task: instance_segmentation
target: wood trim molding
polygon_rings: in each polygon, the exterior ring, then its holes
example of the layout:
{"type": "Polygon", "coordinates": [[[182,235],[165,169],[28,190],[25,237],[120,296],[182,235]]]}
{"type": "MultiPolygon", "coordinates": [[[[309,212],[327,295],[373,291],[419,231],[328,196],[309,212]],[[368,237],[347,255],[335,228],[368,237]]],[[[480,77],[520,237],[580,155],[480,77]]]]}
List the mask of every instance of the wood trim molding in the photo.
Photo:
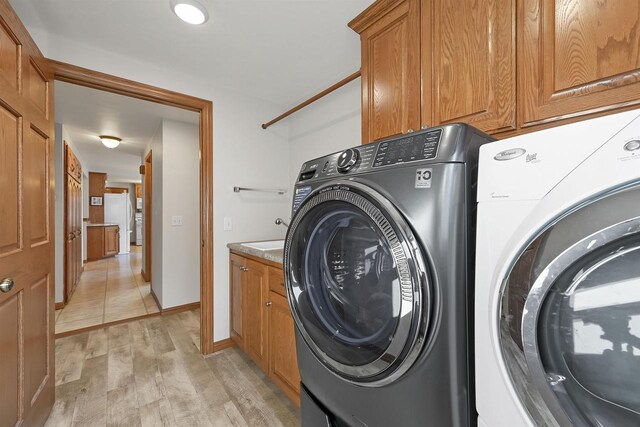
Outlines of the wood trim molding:
{"type": "Polygon", "coordinates": [[[227,338],[222,340],[214,342],[213,349],[214,353],[222,350],[236,346],[236,344],[231,338],[227,338]]]}
{"type": "Polygon", "coordinates": [[[348,27],[350,28],[359,34],[391,10],[406,0],[378,0],[362,12],[348,23],[348,27]]]}
{"type": "Polygon", "coordinates": [[[196,309],[200,307],[200,302],[193,302],[195,303],[190,303],[182,305],[172,307],[165,309],[161,309],[160,311],[163,317],[164,316],[171,315],[186,311],[188,311],[196,309]]]}
{"type": "Polygon", "coordinates": [[[213,336],[213,309],[214,305],[213,258],[214,253],[213,216],[213,105],[211,101],[183,94],[61,62],[48,59],[45,65],[57,80],[144,100],[194,111],[200,114],[200,236],[201,242],[200,259],[201,341],[201,353],[206,354],[213,352],[214,345],[213,336]]]}
{"type": "Polygon", "coordinates": [[[55,305],[55,310],[59,310],[64,308],[65,306],[65,302],[63,301],[61,302],[56,302],[55,305]]]}

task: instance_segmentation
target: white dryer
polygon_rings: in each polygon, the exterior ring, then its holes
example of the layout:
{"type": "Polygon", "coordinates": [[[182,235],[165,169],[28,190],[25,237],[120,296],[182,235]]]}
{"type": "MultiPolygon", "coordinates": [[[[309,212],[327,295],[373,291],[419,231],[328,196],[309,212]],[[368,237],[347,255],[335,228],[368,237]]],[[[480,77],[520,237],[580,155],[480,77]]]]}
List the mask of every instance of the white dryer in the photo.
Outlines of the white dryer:
{"type": "Polygon", "coordinates": [[[640,109],[494,142],[481,147],[479,169],[475,312],[476,403],[480,427],[553,426],[640,426],[640,109]]]}

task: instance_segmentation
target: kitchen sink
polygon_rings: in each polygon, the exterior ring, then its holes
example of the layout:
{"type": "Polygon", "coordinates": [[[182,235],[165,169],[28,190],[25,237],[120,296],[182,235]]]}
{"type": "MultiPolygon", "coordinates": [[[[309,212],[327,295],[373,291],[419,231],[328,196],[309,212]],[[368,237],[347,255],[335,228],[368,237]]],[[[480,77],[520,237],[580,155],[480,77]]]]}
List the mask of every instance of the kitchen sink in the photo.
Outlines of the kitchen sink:
{"type": "Polygon", "coordinates": [[[275,241],[252,242],[246,243],[242,243],[242,246],[244,246],[255,249],[264,251],[273,250],[282,250],[284,246],[284,240],[273,240],[275,241]]]}

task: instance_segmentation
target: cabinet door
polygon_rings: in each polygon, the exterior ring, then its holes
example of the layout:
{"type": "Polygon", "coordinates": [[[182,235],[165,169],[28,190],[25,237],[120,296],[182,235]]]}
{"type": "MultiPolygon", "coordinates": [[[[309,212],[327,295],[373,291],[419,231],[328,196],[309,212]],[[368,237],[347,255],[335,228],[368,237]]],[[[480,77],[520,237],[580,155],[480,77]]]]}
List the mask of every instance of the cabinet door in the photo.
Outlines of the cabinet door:
{"type": "Polygon", "coordinates": [[[104,238],[105,250],[104,252],[105,256],[109,256],[117,254],[119,251],[119,227],[104,227],[104,238]]]}
{"type": "Polygon", "coordinates": [[[640,3],[636,0],[607,0],[595,1],[573,0],[522,0],[518,15],[519,43],[519,60],[518,64],[521,118],[522,127],[640,103],[640,3]]]}
{"type": "Polygon", "coordinates": [[[245,277],[244,271],[246,260],[244,258],[230,253],[230,306],[231,310],[230,315],[231,337],[242,349],[244,346],[243,321],[243,301],[245,277]]]}
{"type": "Polygon", "coordinates": [[[271,267],[269,267],[269,286],[270,290],[277,293],[286,298],[286,291],[284,281],[284,277],[283,270],[271,267]]]}
{"type": "Polygon", "coordinates": [[[295,330],[294,323],[287,300],[282,296],[272,291],[270,292],[269,323],[269,375],[285,392],[290,398],[299,404],[300,379],[300,375],[298,367],[295,340],[295,330]]]}
{"type": "Polygon", "coordinates": [[[268,267],[262,264],[247,259],[246,264],[246,284],[243,290],[245,295],[243,303],[244,337],[244,350],[254,361],[259,366],[266,372],[268,371],[267,320],[267,308],[266,304],[269,290],[268,287],[268,267]]]}
{"type": "MultiPolygon", "coordinates": [[[[363,143],[368,143],[389,136],[404,133],[411,129],[416,130],[420,128],[420,105],[421,101],[420,68],[420,0],[406,0],[391,2],[382,2],[379,11],[369,9],[349,24],[351,28],[360,33],[361,39],[362,126],[363,143]]],[[[375,3],[372,8],[378,7],[375,3]]]]}
{"type": "Polygon", "coordinates": [[[422,124],[431,126],[454,122],[469,123],[486,132],[494,132],[516,129],[516,98],[515,3],[511,0],[422,0],[422,24],[421,28],[423,40],[422,75],[423,81],[422,124]]]}

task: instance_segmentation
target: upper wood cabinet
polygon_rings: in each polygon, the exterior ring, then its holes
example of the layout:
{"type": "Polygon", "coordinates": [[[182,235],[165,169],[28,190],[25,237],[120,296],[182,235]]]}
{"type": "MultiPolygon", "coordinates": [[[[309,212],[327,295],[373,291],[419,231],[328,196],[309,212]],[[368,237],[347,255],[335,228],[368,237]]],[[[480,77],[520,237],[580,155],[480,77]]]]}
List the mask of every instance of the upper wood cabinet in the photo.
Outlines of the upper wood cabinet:
{"type": "Polygon", "coordinates": [[[566,118],[640,103],[640,3],[636,0],[605,0],[595,1],[573,0],[522,0],[518,15],[519,39],[519,56],[521,125],[525,127],[566,118]]]}
{"type": "Polygon", "coordinates": [[[640,3],[636,0],[603,0],[597,1],[557,0],[378,0],[348,24],[361,36],[362,114],[364,143],[421,127],[457,122],[469,123],[490,134],[511,136],[537,128],[560,124],[610,112],[640,104],[640,3]]]}
{"type": "Polygon", "coordinates": [[[514,24],[515,2],[511,0],[422,0],[422,77],[423,81],[422,116],[422,126],[430,126],[455,122],[469,123],[486,132],[497,132],[516,129],[516,83],[515,28],[514,24]]]}
{"type": "Polygon", "coordinates": [[[382,138],[420,128],[420,11],[420,0],[386,0],[377,2],[355,19],[349,23],[350,27],[360,34],[361,41],[362,131],[363,144],[382,138]]]}

